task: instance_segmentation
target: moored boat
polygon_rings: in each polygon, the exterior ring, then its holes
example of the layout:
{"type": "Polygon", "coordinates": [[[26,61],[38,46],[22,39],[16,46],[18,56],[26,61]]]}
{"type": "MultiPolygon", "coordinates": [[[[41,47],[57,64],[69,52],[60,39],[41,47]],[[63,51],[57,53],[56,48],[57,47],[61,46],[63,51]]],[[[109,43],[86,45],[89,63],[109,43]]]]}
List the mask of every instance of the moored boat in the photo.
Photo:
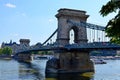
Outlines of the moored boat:
{"type": "Polygon", "coordinates": [[[96,64],[106,64],[106,63],[103,59],[99,59],[95,58],[97,59],[92,59],[93,63],[96,64]]]}

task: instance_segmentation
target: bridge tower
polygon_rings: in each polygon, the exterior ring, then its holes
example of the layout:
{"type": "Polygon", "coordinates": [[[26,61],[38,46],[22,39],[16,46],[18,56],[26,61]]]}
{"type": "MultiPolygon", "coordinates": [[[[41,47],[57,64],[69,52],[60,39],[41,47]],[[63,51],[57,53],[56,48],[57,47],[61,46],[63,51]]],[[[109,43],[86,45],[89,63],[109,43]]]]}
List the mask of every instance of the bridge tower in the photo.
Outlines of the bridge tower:
{"type": "MultiPolygon", "coordinates": [[[[54,60],[50,60],[47,62],[46,69],[46,73],[80,73],[87,72],[91,71],[92,72],[94,71],[94,67],[92,61],[90,60],[89,51],[87,50],[70,50],[62,51],[63,50],[56,52],[55,55],[56,58],[54,60]]],[[[86,21],[89,16],[85,14],[87,13],[84,11],[69,9],[60,9],[59,11],[58,9],[58,14],[56,16],[58,20],[58,27],[57,40],[56,40],[58,44],[64,46],[71,43],[69,43],[70,35],[70,30],[73,29],[74,33],[74,43],[79,44],[79,45],[85,43],[87,43],[87,35],[86,28],[82,26],[76,25],[76,26],[73,24],[69,23],[69,21],[72,21],[76,23],[80,23],[80,21],[82,21],[86,22],[86,21]]]]}
{"type": "Polygon", "coordinates": [[[69,44],[70,36],[70,31],[73,30],[74,32],[74,43],[86,43],[87,41],[87,35],[86,28],[81,26],[75,26],[71,24],[68,23],[68,20],[75,21],[73,22],[79,23],[81,21],[87,22],[86,21],[89,16],[88,14],[87,16],[85,11],[84,11],[69,9],[64,9],[66,8],[58,10],[58,14],[56,14],[56,16],[58,20],[58,28],[57,39],[57,43],[63,45],[69,44]]]}

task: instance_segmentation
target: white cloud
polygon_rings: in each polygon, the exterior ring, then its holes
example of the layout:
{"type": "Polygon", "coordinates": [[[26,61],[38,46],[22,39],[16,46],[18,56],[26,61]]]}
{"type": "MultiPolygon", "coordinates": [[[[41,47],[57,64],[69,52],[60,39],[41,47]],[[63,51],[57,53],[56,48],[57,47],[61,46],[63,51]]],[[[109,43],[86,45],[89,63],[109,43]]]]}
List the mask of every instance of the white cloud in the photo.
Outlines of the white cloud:
{"type": "Polygon", "coordinates": [[[5,6],[11,8],[16,8],[16,5],[10,3],[6,3],[5,6]]]}

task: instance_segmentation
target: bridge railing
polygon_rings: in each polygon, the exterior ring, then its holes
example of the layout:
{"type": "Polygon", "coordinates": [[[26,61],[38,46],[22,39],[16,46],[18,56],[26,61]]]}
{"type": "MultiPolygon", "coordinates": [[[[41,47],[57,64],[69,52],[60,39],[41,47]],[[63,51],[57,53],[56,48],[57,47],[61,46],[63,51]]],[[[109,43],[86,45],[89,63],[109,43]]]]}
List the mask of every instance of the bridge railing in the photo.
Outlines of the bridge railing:
{"type": "Polygon", "coordinates": [[[108,42],[95,42],[91,43],[87,43],[81,44],[76,44],[66,45],[65,47],[69,49],[73,48],[76,49],[74,48],[79,49],[83,49],[81,48],[88,49],[97,49],[95,48],[99,49],[103,48],[106,49],[104,48],[109,49],[120,49],[120,45],[108,42]]]}

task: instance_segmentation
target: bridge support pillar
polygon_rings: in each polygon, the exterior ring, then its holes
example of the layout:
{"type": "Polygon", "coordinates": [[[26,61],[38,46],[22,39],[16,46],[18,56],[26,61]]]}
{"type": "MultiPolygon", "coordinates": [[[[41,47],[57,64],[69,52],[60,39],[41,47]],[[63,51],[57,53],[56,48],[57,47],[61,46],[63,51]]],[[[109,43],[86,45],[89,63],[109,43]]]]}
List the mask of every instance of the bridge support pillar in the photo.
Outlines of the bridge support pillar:
{"type": "Polygon", "coordinates": [[[15,59],[17,59],[19,61],[30,62],[32,60],[31,55],[31,54],[24,53],[26,54],[21,53],[19,54],[16,56],[15,55],[15,59]]]}
{"type": "Polygon", "coordinates": [[[60,56],[60,68],[63,70],[59,72],[63,73],[62,72],[64,73],[65,72],[77,73],[92,72],[94,71],[94,69],[92,61],[90,59],[89,53],[87,52],[82,52],[72,51],[74,52],[61,53],[60,56]]]}
{"type": "Polygon", "coordinates": [[[89,52],[81,51],[83,52],[73,51],[71,52],[64,52],[59,54],[59,60],[58,58],[51,60],[48,61],[46,67],[46,73],[79,73],[90,72],[94,72],[94,68],[93,63],[90,59],[89,52]]]}

